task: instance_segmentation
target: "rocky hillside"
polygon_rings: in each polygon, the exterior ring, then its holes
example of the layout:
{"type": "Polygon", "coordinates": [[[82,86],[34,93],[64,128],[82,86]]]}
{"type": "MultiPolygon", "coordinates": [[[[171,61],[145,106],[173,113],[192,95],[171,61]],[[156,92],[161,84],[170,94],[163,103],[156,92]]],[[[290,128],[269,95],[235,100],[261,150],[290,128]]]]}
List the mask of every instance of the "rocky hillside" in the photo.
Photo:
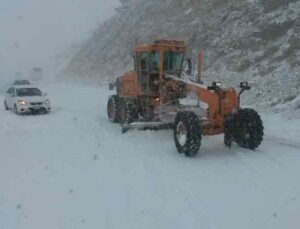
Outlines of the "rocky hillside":
{"type": "Polygon", "coordinates": [[[106,82],[117,76],[126,70],[130,69],[132,64],[132,50],[135,45],[152,41],[157,38],[170,38],[183,39],[189,43],[189,56],[195,56],[199,49],[203,50],[204,56],[204,75],[207,80],[222,79],[229,85],[237,85],[240,80],[249,80],[255,89],[247,95],[246,103],[267,106],[274,106],[292,101],[300,94],[300,0],[164,0],[122,0],[122,6],[117,8],[115,16],[105,22],[96,30],[91,38],[86,42],[75,56],[68,67],[68,71],[74,77],[96,79],[100,82],[106,82]]]}

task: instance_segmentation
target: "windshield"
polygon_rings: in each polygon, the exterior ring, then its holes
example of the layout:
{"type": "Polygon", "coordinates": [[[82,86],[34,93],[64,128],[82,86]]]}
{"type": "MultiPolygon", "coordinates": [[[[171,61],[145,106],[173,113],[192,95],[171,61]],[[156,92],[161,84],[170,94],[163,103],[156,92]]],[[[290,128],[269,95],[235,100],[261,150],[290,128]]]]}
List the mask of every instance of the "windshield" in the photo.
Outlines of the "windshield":
{"type": "Polygon", "coordinates": [[[18,80],[14,82],[14,85],[28,85],[31,83],[27,80],[18,80]]]}
{"type": "Polygon", "coordinates": [[[17,96],[21,97],[26,96],[42,96],[42,92],[37,88],[19,88],[21,89],[17,89],[17,96]]]}
{"type": "Polygon", "coordinates": [[[184,56],[185,55],[181,52],[165,52],[164,55],[164,72],[179,73],[181,72],[182,65],[184,56]]]}

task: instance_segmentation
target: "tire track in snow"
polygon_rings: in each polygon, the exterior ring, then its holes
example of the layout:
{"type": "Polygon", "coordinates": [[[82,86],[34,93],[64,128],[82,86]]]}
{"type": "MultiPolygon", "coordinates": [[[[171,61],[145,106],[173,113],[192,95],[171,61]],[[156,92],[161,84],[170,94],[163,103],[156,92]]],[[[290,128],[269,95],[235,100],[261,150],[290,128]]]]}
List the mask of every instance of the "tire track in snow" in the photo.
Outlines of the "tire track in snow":
{"type": "Polygon", "coordinates": [[[268,135],[264,137],[264,141],[274,142],[279,144],[280,145],[285,146],[299,150],[300,150],[300,143],[296,142],[295,141],[284,138],[279,137],[272,135],[268,135]]]}

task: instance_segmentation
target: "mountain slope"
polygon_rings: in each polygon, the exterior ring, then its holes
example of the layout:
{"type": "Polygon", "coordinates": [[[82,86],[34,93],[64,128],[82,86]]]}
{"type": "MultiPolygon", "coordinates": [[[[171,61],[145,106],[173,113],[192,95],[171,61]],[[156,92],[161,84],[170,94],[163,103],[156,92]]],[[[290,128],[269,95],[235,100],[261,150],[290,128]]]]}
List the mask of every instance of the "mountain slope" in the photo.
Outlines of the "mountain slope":
{"type": "Polygon", "coordinates": [[[198,50],[203,50],[204,56],[205,78],[209,80],[216,79],[221,79],[230,85],[237,85],[240,80],[249,80],[254,85],[254,91],[246,97],[246,103],[268,106],[273,106],[293,100],[300,93],[300,50],[300,31],[299,27],[300,15],[300,0],[235,0],[231,1],[217,0],[166,0],[163,4],[158,0],[147,1],[143,0],[123,0],[123,5],[116,10],[116,15],[101,25],[75,56],[68,67],[68,72],[81,78],[95,79],[104,82],[119,75],[126,70],[130,69],[132,64],[132,50],[134,46],[140,43],[150,42],[157,38],[171,38],[182,39],[188,42],[190,48],[188,55],[195,57],[198,50]]]}

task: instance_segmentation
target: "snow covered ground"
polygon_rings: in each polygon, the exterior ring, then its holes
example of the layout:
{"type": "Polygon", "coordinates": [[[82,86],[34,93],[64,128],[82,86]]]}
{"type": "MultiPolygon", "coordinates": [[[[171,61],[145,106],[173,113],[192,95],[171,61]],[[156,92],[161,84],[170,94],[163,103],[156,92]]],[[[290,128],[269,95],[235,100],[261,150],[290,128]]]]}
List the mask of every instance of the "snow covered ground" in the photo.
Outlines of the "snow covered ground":
{"type": "Polygon", "coordinates": [[[257,151],[249,151],[235,146],[231,149],[224,148],[222,136],[212,137],[204,137],[201,151],[196,158],[190,159],[177,154],[174,144],[171,131],[145,132],[131,131],[122,136],[120,126],[108,122],[106,115],[106,104],[109,93],[106,89],[93,87],[63,84],[57,85],[53,84],[46,87],[46,91],[52,99],[53,112],[48,115],[26,116],[17,116],[0,107],[0,229],[90,229],[95,228],[120,229],[154,229],[181,228],[210,229],[254,229],[292,229],[300,227],[300,120],[285,120],[279,116],[264,115],[266,137],[263,144],[257,151]]]}

